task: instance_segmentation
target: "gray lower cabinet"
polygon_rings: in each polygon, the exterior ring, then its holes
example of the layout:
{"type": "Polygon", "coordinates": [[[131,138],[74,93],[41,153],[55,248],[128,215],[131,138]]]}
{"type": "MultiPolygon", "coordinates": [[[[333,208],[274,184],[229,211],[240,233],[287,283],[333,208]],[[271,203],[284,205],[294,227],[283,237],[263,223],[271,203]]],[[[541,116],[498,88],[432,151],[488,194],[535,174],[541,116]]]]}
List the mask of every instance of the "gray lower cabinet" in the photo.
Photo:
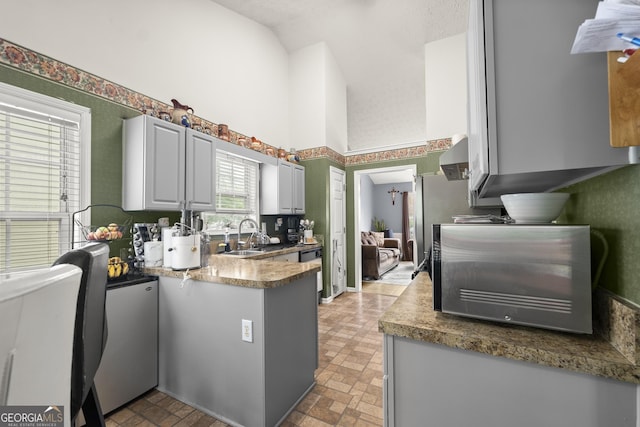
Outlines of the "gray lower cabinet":
{"type": "Polygon", "coordinates": [[[640,389],[637,385],[535,364],[393,336],[384,335],[384,362],[383,395],[385,427],[432,425],[442,427],[477,426],[506,427],[575,426],[588,427],[611,426],[637,426],[637,394],[640,389]]]}
{"type": "Polygon", "coordinates": [[[181,278],[160,277],[159,385],[158,389],[229,424],[250,427],[262,427],[278,425],[315,384],[314,374],[318,364],[317,299],[315,275],[309,275],[284,286],[262,289],[190,280],[181,285],[181,278]],[[242,339],[245,331],[243,321],[250,321],[251,338],[248,342],[242,339]]]}
{"type": "MultiPolygon", "coordinates": [[[[106,314],[108,330],[108,340],[95,379],[98,396],[103,413],[108,413],[143,394],[157,385],[158,381],[158,281],[154,280],[127,286],[108,288],[106,298],[106,314]]],[[[78,418],[77,426],[85,423],[81,413],[78,418]]]]}

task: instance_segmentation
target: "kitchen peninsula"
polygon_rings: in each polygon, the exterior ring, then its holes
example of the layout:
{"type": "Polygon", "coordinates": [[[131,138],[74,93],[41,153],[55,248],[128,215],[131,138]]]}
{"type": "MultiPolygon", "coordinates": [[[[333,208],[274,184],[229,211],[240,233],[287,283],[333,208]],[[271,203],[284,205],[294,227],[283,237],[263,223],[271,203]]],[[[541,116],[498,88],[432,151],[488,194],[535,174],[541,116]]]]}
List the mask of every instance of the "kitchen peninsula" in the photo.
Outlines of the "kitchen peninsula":
{"type": "Polygon", "coordinates": [[[640,316],[637,310],[607,293],[598,291],[594,296],[596,325],[601,325],[601,334],[580,335],[471,319],[433,311],[432,306],[432,286],[427,273],[420,273],[408,288],[379,320],[379,330],[384,333],[384,361],[385,419],[388,426],[419,425],[425,418],[439,426],[477,425],[482,426],[600,426],[605,425],[636,426],[640,372],[636,343],[640,316]]]}
{"type": "Polygon", "coordinates": [[[316,274],[321,266],[309,263],[299,263],[240,258],[232,255],[211,255],[207,267],[186,271],[174,271],[162,268],[148,268],[144,271],[159,277],[159,380],[158,389],[231,425],[254,426],[277,426],[315,384],[314,373],[318,363],[318,344],[316,274]]]}

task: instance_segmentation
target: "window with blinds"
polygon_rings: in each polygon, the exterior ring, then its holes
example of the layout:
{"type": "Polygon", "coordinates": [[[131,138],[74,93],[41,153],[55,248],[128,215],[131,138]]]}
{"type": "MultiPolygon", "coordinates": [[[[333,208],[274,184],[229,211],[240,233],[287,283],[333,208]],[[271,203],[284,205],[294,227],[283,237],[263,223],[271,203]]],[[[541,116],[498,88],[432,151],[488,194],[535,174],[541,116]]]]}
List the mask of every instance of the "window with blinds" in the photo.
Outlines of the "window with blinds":
{"type": "Polygon", "coordinates": [[[80,209],[88,194],[83,183],[85,168],[81,163],[90,142],[84,140],[88,134],[83,127],[90,126],[89,109],[7,85],[0,85],[0,92],[0,227],[0,272],[22,271],[50,265],[63,253],[70,249],[72,236],[71,214],[80,209]]]}
{"type": "Polygon", "coordinates": [[[258,189],[259,163],[222,151],[218,150],[216,156],[216,212],[206,212],[202,214],[206,229],[210,234],[218,234],[223,233],[225,229],[236,230],[243,218],[251,218],[258,222],[258,189]]]}

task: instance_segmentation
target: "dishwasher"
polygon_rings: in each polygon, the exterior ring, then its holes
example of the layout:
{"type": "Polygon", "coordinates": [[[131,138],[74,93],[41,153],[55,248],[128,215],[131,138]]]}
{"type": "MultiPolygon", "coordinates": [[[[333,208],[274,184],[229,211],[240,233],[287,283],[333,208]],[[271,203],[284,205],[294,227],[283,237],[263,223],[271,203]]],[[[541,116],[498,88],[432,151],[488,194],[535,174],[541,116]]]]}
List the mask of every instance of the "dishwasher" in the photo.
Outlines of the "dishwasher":
{"type": "Polygon", "coordinates": [[[318,302],[320,305],[323,287],[322,262],[322,247],[319,248],[314,248],[304,249],[299,252],[299,263],[308,262],[317,263],[320,267],[320,270],[317,274],[317,282],[318,302]]]}
{"type": "MultiPolygon", "coordinates": [[[[103,413],[107,414],[157,386],[158,382],[158,280],[154,277],[144,276],[107,284],[105,308],[108,332],[107,343],[95,379],[97,394],[103,413]]],[[[84,418],[81,412],[78,416],[77,425],[84,425],[84,418]]]]}

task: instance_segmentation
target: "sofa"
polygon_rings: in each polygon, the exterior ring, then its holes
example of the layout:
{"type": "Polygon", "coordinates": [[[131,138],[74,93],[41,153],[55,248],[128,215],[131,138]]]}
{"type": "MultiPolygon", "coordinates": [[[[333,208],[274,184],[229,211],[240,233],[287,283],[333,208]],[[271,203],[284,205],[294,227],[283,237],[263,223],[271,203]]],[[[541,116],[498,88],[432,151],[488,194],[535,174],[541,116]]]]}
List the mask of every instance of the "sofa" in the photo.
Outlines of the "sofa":
{"type": "Polygon", "coordinates": [[[384,232],[361,232],[362,262],[362,277],[378,280],[387,272],[397,266],[400,262],[402,256],[400,239],[390,238],[384,238],[384,232]]]}

